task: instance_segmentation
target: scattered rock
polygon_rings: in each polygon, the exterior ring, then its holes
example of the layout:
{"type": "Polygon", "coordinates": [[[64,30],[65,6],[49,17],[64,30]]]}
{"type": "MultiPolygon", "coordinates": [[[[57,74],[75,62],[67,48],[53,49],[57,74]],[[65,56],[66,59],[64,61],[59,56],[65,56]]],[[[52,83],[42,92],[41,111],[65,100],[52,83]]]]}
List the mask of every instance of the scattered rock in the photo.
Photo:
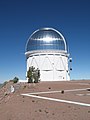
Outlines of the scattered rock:
{"type": "Polygon", "coordinates": [[[66,112],[61,112],[64,113],[66,112]]]}
{"type": "Polygon", "coordinates": [[[64,94],[64,90],[62,90],[61,93],[64,94]]]}
{"type": "Polygon", "coordinates": [[[27,88],[26,87],[26,85],[24,85],[23,89],[27,88]]]}
{"type": "Polygon", "coordinates": [[[87,112],[90,113],[90,111],[87,112]]]}
{"type": "Polygon", "coordinates": [[[32,102],[35,102],[33,99],[32,102]]]}
{"type": "Polygon", "coordinates": [[[24,95],[23,98],[25,97],[24,95]]]}
{"type": "Polygon", "coordinates": [[[48,114],[49,112],[45,110],[45,113],[48,114]]]}
{"type": "Polygon", "coordinates": [[[52,115],[55,115],[53,112],[52,115]]]}
{"type": "Polygon", "coordinates": [[[39,112],[42,112],[41,108],[40,110],[39,108],[39,112]]]}
{"type": "Polygon", "coordinates": [[[5,91],[4,96],[7,96],[9,94],[6,92],[5,91]]]}
{"type": "Polygon", "coordinates": [[[71,108],[71,106],[68,106],[68,108],[71,108]]]}
{"type": "Polygon", "coordinates": [[[90,88],[88,88],[87,91],[90,91],[90,88]]]}
{"type": "Polygon", "coordinates": [[[51,89],[51,87],[47,88],[50,89],[51,89]]]}

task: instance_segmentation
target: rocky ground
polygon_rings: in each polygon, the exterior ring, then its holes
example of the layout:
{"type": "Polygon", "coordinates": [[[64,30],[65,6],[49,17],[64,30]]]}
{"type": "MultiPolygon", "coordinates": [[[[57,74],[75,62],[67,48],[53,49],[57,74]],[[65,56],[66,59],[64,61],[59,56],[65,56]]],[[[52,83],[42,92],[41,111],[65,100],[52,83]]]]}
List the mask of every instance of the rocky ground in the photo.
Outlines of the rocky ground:
{"type": "Polygon", "coordinates": [[[59,99],[75,101],[79,102],[86,103],[90,104],[90,89],[83,90],[81,91],[77,91],[65,92],[65,90],[79,89],[86,88],[90,88],[90,80],[86,80],[80,81],[79,79],[79,81],[61,82],[42,82],[35,84],[18,83],[14,84],[11,82],[6,83],[1,89],[0,87],[0,120],[90,120],[90,107],[77,105],[73,104],[64,103],[46,100],[24,96],[23,96],[20,94],[27,93],[37,92],[54,91],[60,91],[61,89],[61,92],[56,93],[38,94],[36,95],[40,96],[59,99]],[[15,89],[15,92],[11,93],[10,89],[11,85],[13,85],[15,89]]]}

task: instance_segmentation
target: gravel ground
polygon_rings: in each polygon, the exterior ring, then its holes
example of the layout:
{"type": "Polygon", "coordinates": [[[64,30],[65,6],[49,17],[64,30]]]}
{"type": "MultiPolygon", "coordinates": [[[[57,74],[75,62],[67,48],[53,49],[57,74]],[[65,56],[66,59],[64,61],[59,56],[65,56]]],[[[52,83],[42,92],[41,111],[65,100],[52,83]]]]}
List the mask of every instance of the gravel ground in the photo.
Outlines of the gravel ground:
{"type": "Polygon", "coordinates": [[[77,80],[79,81],[61,82],[42,82],[35,84],[30,84],[22,83],[14,84],[10,82],[7,83],[4,87],[0,89],[0,120],[90,120],[90,107],[77,105],[73,104],[64,103],[53,101],[46,100],[42,99],[35,98],[24,96],[23,96],[20,94],[27,93],[37,92],[56,91],[63,91],[61,92],[55,93],[39,94],[35,94],[39,96],[52,98],[66,100],[80,102],[90,104],[90,89],[86,90],[76,91],[65,92],[65,90],[80,89],[86,88],[90,88],[90,80],[77,80]],[[10,93],[10,86],[13,85],[15,89],[15,91],[14,93],[10,93]]]}

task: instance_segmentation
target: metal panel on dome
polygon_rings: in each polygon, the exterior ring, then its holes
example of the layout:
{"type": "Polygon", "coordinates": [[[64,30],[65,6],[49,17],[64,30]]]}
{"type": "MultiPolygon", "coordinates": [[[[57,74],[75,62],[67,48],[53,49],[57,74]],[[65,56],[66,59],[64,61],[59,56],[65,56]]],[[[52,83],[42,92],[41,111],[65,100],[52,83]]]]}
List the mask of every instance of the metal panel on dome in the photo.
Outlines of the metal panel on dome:
{"type": "Polygon", "coordinates": [[[42,28],[44,29],[40,29],[36,31],[32,34],[28,40],[26,47],[26,51],[43,50],[61,50],[66,51],[66,42],[64,38],[61,33],[55,30],[56,29],[48,28],[42,28]]]}

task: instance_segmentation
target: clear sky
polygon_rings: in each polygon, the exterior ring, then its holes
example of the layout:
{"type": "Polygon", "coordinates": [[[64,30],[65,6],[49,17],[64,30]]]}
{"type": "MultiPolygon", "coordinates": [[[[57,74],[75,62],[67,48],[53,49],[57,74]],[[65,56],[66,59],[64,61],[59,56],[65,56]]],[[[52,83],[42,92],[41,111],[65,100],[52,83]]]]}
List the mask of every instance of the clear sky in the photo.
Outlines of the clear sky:
{"type": "Polygon", "coordinates": [[[16,76],[20,78],[21,79],[25,79],[26,70],[26,66],[25,49],[25,45],[28,38],[32,33],[33,32],[39,28],[46,27],[52,27],[56,29],[62,33],[66,39],[69,45],[71,56],[73,59],[72,66],[73,70],[71,73],[71,79],[89,79],[90,77],[90,0],[0,0],[0,82],[2,82],[6,80],[12,79],[16,76]]]}

